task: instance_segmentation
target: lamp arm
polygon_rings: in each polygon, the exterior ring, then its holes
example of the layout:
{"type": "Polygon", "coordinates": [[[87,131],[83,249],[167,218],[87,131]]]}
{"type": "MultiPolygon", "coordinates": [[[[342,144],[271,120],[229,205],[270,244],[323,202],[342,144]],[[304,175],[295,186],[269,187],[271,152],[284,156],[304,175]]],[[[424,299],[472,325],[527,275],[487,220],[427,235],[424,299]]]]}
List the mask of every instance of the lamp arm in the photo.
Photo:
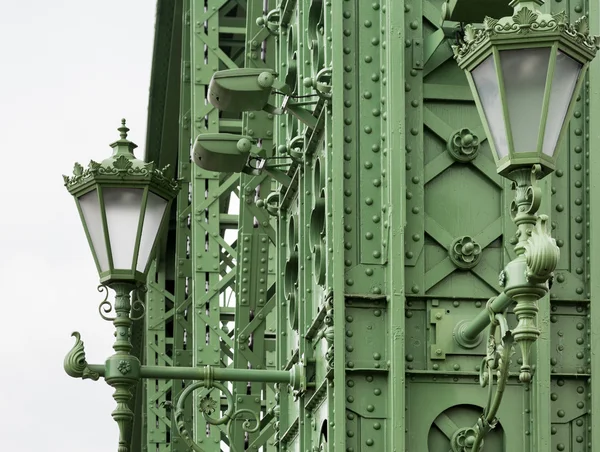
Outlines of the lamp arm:
{"type": "Polygon", "coordinates": [[[522,358],[519,379],[522,383],[529,384],[533,375],[529,356],[533,344],[541,334],[536,322],[536,316],[538,311],[537,302],[549,292],[554,271],[559,261],[559,250],[548,229],[548,216],[536,214],[541,204],[542,191],[536,184],[542,173],[539,164],[530,168],[518,168],[509,174],[515,193],[511,206],[511,217],[517,228],[517,242],[514,249],[517,257],[507,264],[500,275],[500,284],[504,290],[500,295],[488,301],[487,309],[470,322],[457,325],[454,337],[460,345],[467,346],[474,341],[485,326],[491,323],[488,339],[488,352],[483,363],[479,381],[483,387],[490,383],[490,395],[487,406],[474,428],[460,428],[453,436],[453,450],[463,452],[479,452],[484,435],[496,426],[495,415],[500,405],[508,377],[509,357],[515,341],[520,347],[522,358]],[[517,303],[513,310],[519,322],[513,330],[509,330],[503,314],[498,314],[509,307],[513,301],[517,303]],[[490,397],[494,370],[497,370],[497,388],[494,398],[490,397]],[[500,324],[502,345],[496,346],[495,332],[500,324]]]}
{"type": "MultiPolygon", "coordinates": [[[[210,418],[209,411],[217,408],[212,404],[214,400],[205,398],[204,416],[208,422],[217,425],[227,423],[231,429],[231,421],[239,417],[247,417],[242,425],[243,429],[251,433],[260,430],[259,415],[244,408],[233,412],[233,397],[224,385],[217,380],[226,381],[277,383],[288,383],[295,391],[302,392],[307,388],[305,367],[300,363],[294,365],[290,370],[284,371],[271,370],[214,368],[210,366],[196,367],[176,367],[142,366],[138,358],[131,354],[132,348],[130,332],[134,320],[131,316],[132,306],[130,293],[139,288],[133,283],[113,283],[109,286],[116,292],[114,306],[110,305],[110,312],[114,307],[115,315],[111,318],[115,328],[114,354],[107,359],[104,365],[87,364],[83,342],[79,332],[75,332],[71,335],[76,338],[76,342],[64,359],[64,370],[70,377],[97,380],[102,376],[108,384],[115,389],[113,396],[118,405],[111,415],[119,427],[119,441],[118,452],[129,452],[132,425],[134,414],[129,407],[133,389],[142,379],[195,380],[196,382],[188,386],[178,401],[176,414],[177,425],[183,438],[194,451],[204,452],[199,446],[194,443],[186,429],[183,419],[183,405],[187,396],[198,388],[217,388],[227,396],[228,408],[221,419],[210,418]]],[[[100,308],[108,302],[106,297],[100,308]]],[[[237,452],[233,446],[232,452],[237,452]]]]}

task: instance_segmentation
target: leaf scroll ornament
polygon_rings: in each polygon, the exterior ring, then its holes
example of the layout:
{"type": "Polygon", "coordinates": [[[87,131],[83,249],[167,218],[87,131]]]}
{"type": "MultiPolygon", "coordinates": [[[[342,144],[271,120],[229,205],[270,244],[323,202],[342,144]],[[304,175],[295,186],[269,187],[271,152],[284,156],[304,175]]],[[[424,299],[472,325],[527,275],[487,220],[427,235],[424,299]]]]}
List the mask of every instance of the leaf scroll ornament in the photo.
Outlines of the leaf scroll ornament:
{"type": "Polygon", "coordinates": [[[124,171],[128,169],[133,165],[131,161],[124,155],[120,155],[119,157],[114,160],[113,164],[114,168],[120,171],[124,171]]]}
{"type": "Polygon", "coordinates": [[[536,283],[544,283],[551,277],[558,263],[560,252],[555,240],[548,231],[548,215],[539,215],[535,226],[534,226],[530,236],[524,246],[525,250],[524,256],[527,262],[527,268],[526,275],[529,282],[536,283]]]}
{"type": "Polygon", "coordinates": [[[83,174],[84,170],[82,165],[78,163],[75,163],[74,165],[73,174],[76,176],[80,176],[83,174]]]}
{"type": "Polygon", "coordinates": [[[589,22],[587,16],[582,16],[582,17],[578,19],[575,23],[575,30],[580,34],[585,36],[589,34],[589,22]]]}
{"type": "Polygon", "coordinates": [[[538,14],[528,8],[524,7],[519,10],[513,17],[514,23],[520,26],[520,32],[525,34],[530,32],[531,27],[536,21],[538,17],[538,14]]]}
{"type": "Polygon", "coordinates": [[[80,378],[84,379],[89,378],[93,380],[98,380],[99,374],[90,370],[87,363],[85,354],[84,345],[79,332],[73,332],[71,336],[76,338],[76,342],[70,352],[65,357],[63,365],[66,373],[73,378],[80,378]]]}

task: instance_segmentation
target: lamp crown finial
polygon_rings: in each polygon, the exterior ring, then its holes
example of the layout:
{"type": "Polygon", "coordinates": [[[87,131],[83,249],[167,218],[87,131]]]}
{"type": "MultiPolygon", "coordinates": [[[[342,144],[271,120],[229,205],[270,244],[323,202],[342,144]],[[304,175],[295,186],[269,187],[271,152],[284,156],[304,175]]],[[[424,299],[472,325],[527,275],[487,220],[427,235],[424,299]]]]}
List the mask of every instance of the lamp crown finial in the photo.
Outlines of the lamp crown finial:
{"type": "Polygon", "coordinates": [[[126,139],[127,137],[127,133],[130,129],[126,126],[126,119],[123,118],[121,121],[121,128],[120,126],[117,130],[121,133],[120,134],[121,139],[126,139]]]}
{"type": "Polygon", "coordinates": [[[535,9],[535,6],[543,6],[544,4],[544,0],[511,0],[509,4],[509,6],[513,7],[516,11],[520,6],[530,6],[535,9]]]}

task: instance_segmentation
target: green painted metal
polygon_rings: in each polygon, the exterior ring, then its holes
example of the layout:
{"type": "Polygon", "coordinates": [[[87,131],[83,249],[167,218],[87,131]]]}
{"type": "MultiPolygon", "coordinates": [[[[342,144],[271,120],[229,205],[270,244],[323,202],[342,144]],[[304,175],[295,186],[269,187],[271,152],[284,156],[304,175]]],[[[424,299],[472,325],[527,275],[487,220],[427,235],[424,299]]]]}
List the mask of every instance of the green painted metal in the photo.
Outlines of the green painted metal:
{"type": "MultiPolygon", "coordinates": [[[[64,364],[69,376],[103,378],[116,389],[118,408],[113,415],[122,426],[121,450],[144,451],[474,451],[483,439],[483,451],[597,450],[600,441],[591,419],[600,408],[590,393],[597,386],[596,315],[590,300],[594,290],[594,160],[598,61],[591,62],[552,166],[556,171],[543,179],[531,178],[532,158],[508,180],[498,175],[486,125],[481,120],[467,78],[455,60],[452,46],[462,45],[460,21],[479,20],[496,13],[511,14],[509,2],[458,0],[355,1],[299,0],[221,0],[160,2],[158,8],[146,159],[171,167],[182,188],[170,212],[168,233],[159,245],[146,282],[148,291],[132,294],[145,300],[146,314],[142,323],[127,313],[116,325],[121,332],[131,328],[133,345],[119,336],[116,352],[104,365],[86,363],[80,336],[64,364]],[[210,95],[232,88],[222,76],[213,93],[211,82],[214,72],[241,69],[252,75],[235,89],[255,92],[250,98],[240,92],[216,109],[210,95]],[[548,294],[546,279],[555,274],[548,294]]],[[[589,10],[591,32],[600,30],[597,1],[566,0],[546,2],[513,2],[581,27],[583,14],[589,10]]],[[[119,293],[115,305],[125,310],[125,293],[119,293]]]]}

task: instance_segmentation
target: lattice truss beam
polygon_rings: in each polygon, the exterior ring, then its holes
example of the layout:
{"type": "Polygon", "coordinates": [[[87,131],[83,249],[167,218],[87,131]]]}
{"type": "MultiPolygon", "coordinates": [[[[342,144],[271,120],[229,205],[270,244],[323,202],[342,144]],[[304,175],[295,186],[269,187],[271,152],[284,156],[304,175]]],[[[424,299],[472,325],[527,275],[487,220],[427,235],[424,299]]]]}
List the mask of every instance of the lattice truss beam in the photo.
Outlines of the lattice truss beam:
{"type": "MultiPolygon", "coordinates": [[[[224,366],[261,369],[274,366],[274,357],[267,364],[268,348],[274,346],[274,327],[267,328],[269,314],[275,305],[274,262],[269,255],[275,239],[275,232],[268,214],[253,203],[271,190],[272,181],[264,176],[240,178],[239,174],[220,174],[202,170],[190,162],[190,147],[197,134],[213,132],[242,133],[242,117],[220,113],[205,100],[208,85],[215,70],[244,67],[246,55],[247,33],[252,33],[252,40],[261,42],[270,35],[252,23],[247,30],[246,17],[263,16],[266,6],[264,1],[216,0],[184,0],[173,21],[182,20],[180,36],[174,24],[173,40],[181,39],[181,50],[172,42],[170,58],[179,58],[180,71],[170,71],[167,78],[180,80],[179,89],[166,92],[178,104],[179,132],[177,159],[177,176],[183,180],[181,193],[174,208],[169,237],[149,277],[147,302],[149,314],[146,318],[143,352],[147,363],[166,366],[224,366]],[[259,249],[263,249],[264,275],[258,284],[241,275],[250,272],[259,249]],[[238,244],[245,240],[242,257],[238,244]],[[240,297],[249,291],[257,297],[240,297]],[[237,278],[245,282],[236,286],[237,278]]],[[[152,380],[144,382],[141,419],[136,420],[143,425],[141,446],[150,451],[186,451],[190,448],[178,436],[173,414],[175,403],[188,382],[152,380]]],[[[240,449],[263,446],[273,434],[272,414],[263,416],[258,433],[248,436],[242,428],[243,418],[234,426],[231,438],[226,437],[226,427],[208,425],[199,410],[199,403],[207,397],[206,392],[198,391],[186,408],[187,426],[193,426],[194,438],[207,451],[229,450],[230,440],[240,449]]],[[[232,389],[241,408],[263,409],[274,404],[274,387],[258,384],[237,383],[232,389]]],[[[207,395],[224,411],[227,404],[217,390],[207,395]]],[[[264,46],[254,64],[266,67],[264,46]]],[[[258,130],[255,137],[268,146],[272,142],[258,130]]],[[[265,124],[260,129],[267,130],[272,126],[265,124]]]]}

